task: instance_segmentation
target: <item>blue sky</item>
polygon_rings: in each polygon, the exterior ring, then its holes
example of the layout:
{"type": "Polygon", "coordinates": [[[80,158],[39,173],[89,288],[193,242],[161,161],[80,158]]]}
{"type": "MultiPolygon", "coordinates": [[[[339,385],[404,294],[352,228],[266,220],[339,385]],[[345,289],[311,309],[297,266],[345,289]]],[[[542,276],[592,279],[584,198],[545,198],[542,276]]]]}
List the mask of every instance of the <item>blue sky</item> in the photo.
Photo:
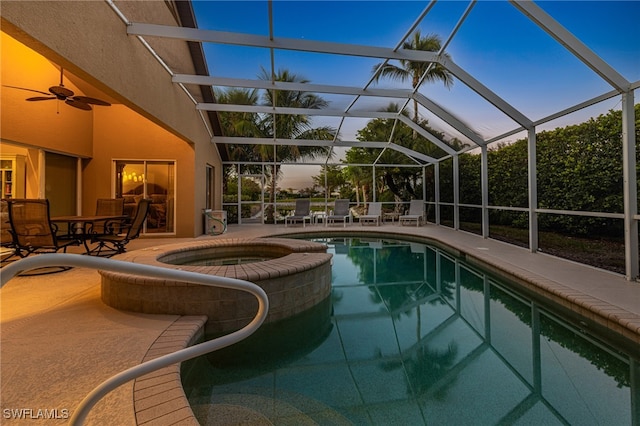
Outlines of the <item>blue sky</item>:
{"type": "MultiPolygon", "coordinates": [[[[505,1],[481,1],[475,6],[447,49],[453,60],[469,73],[531,119],[536,120],[611,90],[610,86],[510,4],[505,1]]],[[[275,36],[388,47],[395,46],[429,2],[425,1],[308,1],[276,0],[273,6],[275,36]]],[[[640,1],[541,1],[537,4],[581,40],[629,81],[640,81],[640,1]]],[[[315,83],[364,87],[371,75],[371,68],[381,60],[285,51],[275,51],[276,68],[287,69],[315,83]]],[[[424,86],[420,91],[454,113],[488,139],[518,126],[457,80],[450,90],[437,83],[424,86]]],[[[199,28],[255,34],[268,35],[267,1],[208,1],[194,0],[199,28]]],[[[215,45],[204,45],[211,75],[254,79],[262,67],[270,68],[270,54],[268,50],[215,45]]],[[[423,34],[435,33],[445,40],[468,5],[468,1],[440,0],[418,26],[423,34]]],[[[551,128],[582,121],[588,117],[619,107],[619,97],[547,124],[551,128]]],[[[353,140],[364,121],[344,124],[341,135],[343,139],[353,140]]],[[[352,97],[326,97],[334,108],[345,108],[352,97]]],[[[426,111],[420,111],[435,126],[448,133],[450,129],[426,111]]],[[[387,105],[362,104],[355,107],[379,109],[387,105]]],[[[380,87],[399,87],[399,83],[381,82],[380,87]]],[[[327,120],[319,124],[337,125],[337,120],[327,120]]],[[[636,92],[636,102],[640,102],[640,93],[636,92]]]]}

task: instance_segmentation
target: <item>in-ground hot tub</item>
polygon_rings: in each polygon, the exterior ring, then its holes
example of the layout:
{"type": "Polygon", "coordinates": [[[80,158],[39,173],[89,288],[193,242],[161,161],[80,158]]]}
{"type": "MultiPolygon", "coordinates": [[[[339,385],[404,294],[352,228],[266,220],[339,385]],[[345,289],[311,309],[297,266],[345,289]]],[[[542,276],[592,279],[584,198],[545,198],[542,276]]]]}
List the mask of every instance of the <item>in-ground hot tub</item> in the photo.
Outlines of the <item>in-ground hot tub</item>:
{"type": "MultiPolygon", "coordinates": [[[[188,271],[236,278],[254,282],[264,289],[268,296],[270,305],[266,323],[290,317],[317,305],[329,296],[331,289],[331,254],[326,253],[326,245],[307,241],[279,238],[257,238],[253,239],[212,239],[160,246],[126,253],[115,257],[120,260],[188,271]],[[221,264],[197,265],[205,259],[225,259],[221,264]]],[[[106,271],[100,271],[102,278],[102,299],[104,303],[118,309],[144,313],[190,315],[206,315],[208,319],[205,329],[208,333],[229,332],[243,327],[256,315],[257,303],[254,297],[241,291],[106,271]]]]}

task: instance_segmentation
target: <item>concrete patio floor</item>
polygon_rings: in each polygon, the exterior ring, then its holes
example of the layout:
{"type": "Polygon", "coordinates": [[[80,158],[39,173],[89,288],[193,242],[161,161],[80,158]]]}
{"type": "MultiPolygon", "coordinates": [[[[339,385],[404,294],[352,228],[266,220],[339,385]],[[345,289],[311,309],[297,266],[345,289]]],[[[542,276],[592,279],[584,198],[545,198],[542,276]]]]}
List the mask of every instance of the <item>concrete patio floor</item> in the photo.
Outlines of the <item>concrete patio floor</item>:
{"type": "MultiPolygon", "coordinates": [[[[0,292],[1,374],[0,402],[1,424],[12,425],[43,424],[42,414],[59,418],[47,420],[45,424],[66,424],[70,415],[82,399],[97,385],[114,374],[141,362],[158,337],[180,317],[173,315],[148,315],[119,311],[103,304],[100,299],[100,275],[94,270],[75,268],[65,272],[49,275],[14,278],[0,292]],[[27,418],[17,419],[18,414],[27,418]]],[[[363,227],[356,224],[347,227],[346,231],[383,233],[428,237],[467,254],[467,259],[486,262],[492,270],[507,272],[518,278],[532,283],[575,305],[580,305],[587,316],[594,315],[635,342],[640,343],[640,282],[627,282],[622,276],[543,254],[533,254],[521,248],[431,224],[417,228],[412,226],[402,227],[390,224],[363,227]]],[[[133,398],[133,383],[123,386],[98,403],[88,417],[87,424],[136,425],[133,398]]],[[[280,235],[295,232],[323,233],[328,229],[321,225],[288,227],[268,225],[231,225],[226,234],[199,238],[245,238],[280,235]]],[[[130,243],[129,250],[147,250],[162,244],[172,244],[193,239],[141,238],[130,243]]],[[[158,419],[144,424],[171,424],[158,419]]],[[[343,231],[342,227],[331,227],[331,231],[343,231]]]]}

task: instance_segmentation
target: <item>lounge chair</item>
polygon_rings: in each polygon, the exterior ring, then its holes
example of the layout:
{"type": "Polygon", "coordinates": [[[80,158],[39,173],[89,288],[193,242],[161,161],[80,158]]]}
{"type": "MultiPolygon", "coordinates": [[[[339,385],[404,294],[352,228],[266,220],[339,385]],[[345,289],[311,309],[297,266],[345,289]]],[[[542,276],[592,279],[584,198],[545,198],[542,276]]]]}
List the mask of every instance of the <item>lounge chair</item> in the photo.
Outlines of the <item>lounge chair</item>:
{"type": "Polygon", "coordinates": [[[420,226],[424,216],[424,204],[423,200],[411,200],[408,214],[399,216],[399,222],[402,226],[408,223],[416,222],[416,226],[420,226]]]}
{"type": "MultiPolygon", "coordinates": [[[[57,236],[58,227],[50,219],[49,201],[45,199],[8,199],[9,232],[13,235],[13,247],[16,254],[23,258],[32,254],[49,253],[55,253],[61,250],[65,253],[68,246],[77,244],[77,240],[60,240],[57,236]]],[[[34,273],[24,274],[22,275],[37,275],[71,269],[67,267],[60,267],[54,270],[43,268],[36,269],[34,273]]]]}
{"type": "Polygon", "coordinates": [[[285,227],[290,223],[296,223],[302,221],[303,227],[305,227],[307,220],[311,224],[310,205],[310,199],[297,199],[296,202],[295,211],[293,215],[285,217],[285,227]]]}
{"type": "Polygon", "coordinates": [[[382,202],[370,202],[368,206],[367,213],[366,215],[360,215],[359,219],[361,226],[367,223],[375,223],[377,227],[380,225],[382,218],[382,202]]]}
{"type": "Polygon", "coordinates": [[[327,226],[331,223],[334,224],[337,222],[342,222],[344,227],[346,227],[347,222],[351,222],[351,216],[350,209],[349,205],[350,201],[349,199],[336,199],[335,201],[334,210],[332,214],[326,217],[325,226],[327,226]]]}
{"type": "Polygon", "coordinates": [[[149,212],[149,208],[151,201],[150,199],[141,199],[138,203],[135,215],[131,221],[131,219],[107,221],[104,225],[107,234],[97,234],[92,236],[92,242],[98,243],[98,246],[90,251],[89,254],[106,257],[110,257],[116,254],[124,253],[126,250],[126,245],[132,240],[138,238],[143,227],[144,222],[149,212]]]}

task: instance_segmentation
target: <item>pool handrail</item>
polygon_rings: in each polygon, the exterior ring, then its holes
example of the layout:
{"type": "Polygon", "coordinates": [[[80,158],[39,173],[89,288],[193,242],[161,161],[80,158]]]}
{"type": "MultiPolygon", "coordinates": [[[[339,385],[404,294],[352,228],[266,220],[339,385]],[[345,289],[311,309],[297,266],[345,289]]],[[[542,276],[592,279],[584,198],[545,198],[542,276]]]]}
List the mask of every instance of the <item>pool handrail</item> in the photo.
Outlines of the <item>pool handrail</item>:
{"type": "Polygon", "coordinates": [[[234,332],[139,364],[121,372],[104,381],[91,391],[79,404],[70,419],[70,425],[82,425],[91,409],[103,397],[121,385],[156,370],[203,355],[239,342],[256,331],[265,320],[269,306],[268,297],[262,288],[251,282],[233,278],[204,274],[116,260],[75,254],[41,254],[16,261],[2,268],[0,276],[0,288],[19,273],[37,268],[63,266],[98,269],[144,276],[177,280],[196,284],[234,289],[247,292],[256,297],[258,304],[256,316],[244,327],[234,332]]]}

